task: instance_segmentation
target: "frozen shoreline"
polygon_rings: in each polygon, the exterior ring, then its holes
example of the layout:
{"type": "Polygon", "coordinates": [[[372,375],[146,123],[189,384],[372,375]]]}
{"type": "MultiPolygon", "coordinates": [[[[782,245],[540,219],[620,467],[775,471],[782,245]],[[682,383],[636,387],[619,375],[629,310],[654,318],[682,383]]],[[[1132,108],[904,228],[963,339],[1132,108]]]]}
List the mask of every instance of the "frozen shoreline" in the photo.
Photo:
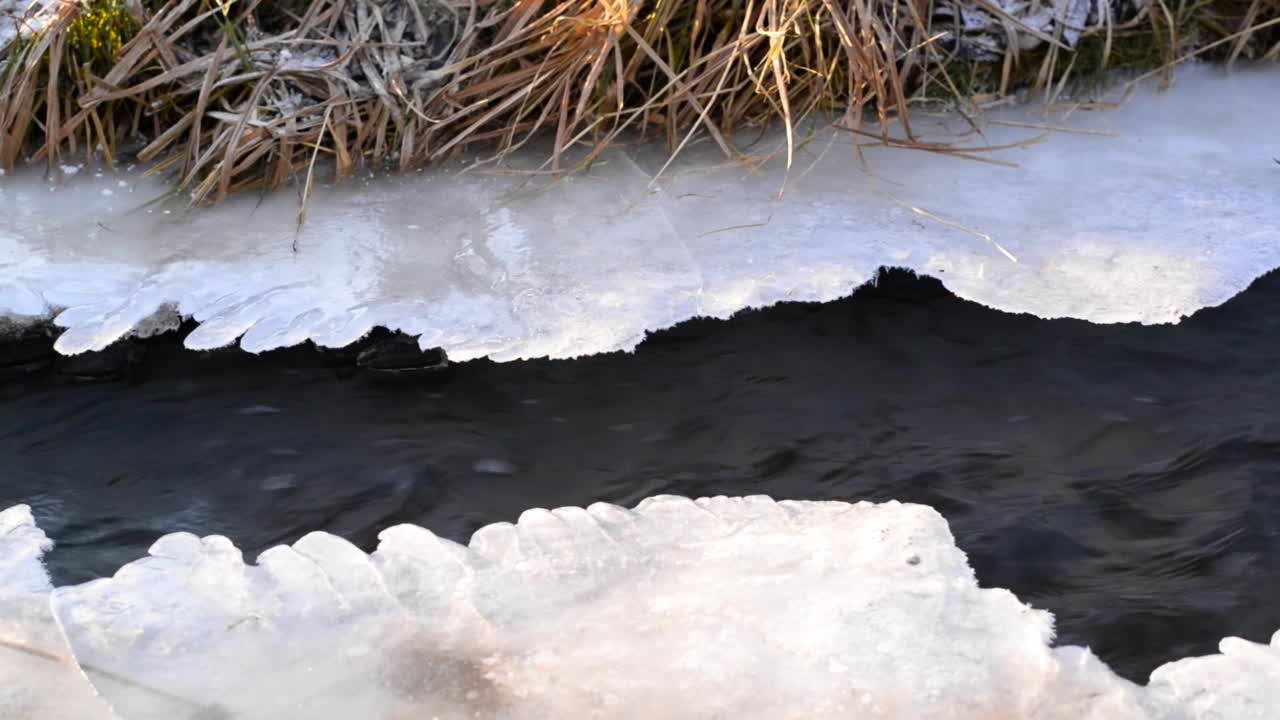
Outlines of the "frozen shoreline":
{"type": "MultiPolygon", "coordinates": [[[[1278,140],[1266,123],[1280,96],[1274,69],[1247,70],[1223,77],[1217,68],[1183,67],[1171,92],[1144,89],[1122,109],[1040,117],[1030,108],[995,110],[991,120],[1070,127],[1081,132],[1054,132],[1034,146],[983,154],[1014,168],[926,153],[875,148],[865,151],[871,173],[859,169],[847,135],[821,131],[800,153],[782,201],[784,169],[776,162],[755,175],[725,161],[711,145],[692,148],[651,187],[663,155],[657,148],[613,149],[590,172],[539,188],[516,176],[435,170],[405,177],[359,179],[314,193],[302,231],[295,233],[298,199],[294,193],[238,198],[218,208],[188,211],[178,203],[144,206],[161,194],[162,183],[127,173],[116,176],[80,169],[59,187],[35,169],[0,179],[0,316],[27,322],[51,316],[65,330],[56,347],[65,354],[101,349],[168,306],[201,324],[186,341],[193,350],[239,344],[251,353],[312,340],[323,346],[344,346],[378,325],[420,336],[422,346],[442,346],[454,359],[567,357],[634,348],[646,333],[697,315],[720,316],[785,300],[832,300],[869,281],[880,266],[904,267],[937,277],[958,296],[1012,312],[1104,322],[1168,323],[1229,298],[1280,262],[1278,140]]],[[[1036,136],[1038,128],[989,123],[984,141],[995,146],[1036,136]]]]}
{"type": "Polygon", "coordinates": [[[940,514],[923,505],[774,501],[766,497],[687,499],[660,495],[629,511],[609,505],[524,512],[518,523],[483,527],[465,548],[408,524],[387,529],[372,556],[325,532],[267,551],[249,566],[226,538],[173,534],[156,541],[148,558],[129,564],[112,578],[53,590],[39,560],[49,543],[24,505],[0,512],[0,678],[0,709],[17,718],[278,718],[283,711],[318,718],[483,717],[726,717],[882,718],[1193,719],[1247,720],[1280,714],[1280,631],[1269,646],[1228,638],[1220,655],[1181,660],[1158,668],[1145,688],[1121,679],[1084,648],[1052,646],[1052,617],[999,589],[981,589],[940,514]]]}

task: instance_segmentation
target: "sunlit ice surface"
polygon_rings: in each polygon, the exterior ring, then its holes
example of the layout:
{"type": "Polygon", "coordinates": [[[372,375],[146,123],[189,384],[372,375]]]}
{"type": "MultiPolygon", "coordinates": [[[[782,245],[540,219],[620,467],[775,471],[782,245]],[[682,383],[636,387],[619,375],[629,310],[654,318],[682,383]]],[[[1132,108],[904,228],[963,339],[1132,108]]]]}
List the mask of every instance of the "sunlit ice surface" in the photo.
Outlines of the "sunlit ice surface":
{"type": "Polygon", "coordinates": [[[629,510],[611,505],[526,511],[517,523],[486,526],[464,547],[410,524],[388,528],[370,556],[329,533],[312,533],[293,545],[271,548],[249,565],[227,538],[174,534],[158,539],[147,558],[128,564],[108,579],[53,589],[39,559],[50,544],[24,505],[0,514],[0,708],[6,717],[145,718],[566,718],[1026,718],[1030,719],[1265,718],[1280,712],[1280,632],[1269,645],[1225,639],[1219,655],[1177,661],[1156,669],[1146,687],[1118,678],[1084,647],[1052,647],[1052,617],[1000,589],[980,588],[941,515],[924,505],[777,501],[764,497],[690,499],[658,495],[629,510]]]}
{"type": "Polygon", "coordinates": [[[584,171],[555,178],[535,173],[547,156],[533,149],[498,166],[445,165],[402,176],[356,177],[312,194],[301,226],[297,192],[238,196],[217,207],[190,209],[181,198],[166,197],[164,180],[73,165],[52,174],[34,167],[0,179],[0,316],[23,322],[50,317],[64,329],[56,348],[66,354],[101,349],[128,333],[161,331],[187,316],[200,323],[184,342],[195,350],[238,344],[252,353],[311,340],[322,346],[347,346],[377,325],[406,332],[458,359],[564,358],[635,347],[645,334],[695,316],[721,316],[786,300],[826,301],[845,295],[888,265],[935,276],[959,296],[1002,310],[1104,322],[1167,323],[1226,300],[1280,261],[1278,188],[1280,143],[1272,122],[1280,93],[1275,69],[1226,71],[1197,65],[1181,69],[1167,92],[1148,82],[1119,107],[1095,111],[1067,101],[990,109],[976,118],[980,134],[956,113],[913,115],[913,128],[921,138],[977,148],[975,158],[883,147],[855,148],[855,135],[819,125],[805,136],[788,171],[778,131],[743,149],[774,157],[761,165],[727,160],[712,143],[694,144],[668,166],[663,145],[618,145],[584,171]]]}

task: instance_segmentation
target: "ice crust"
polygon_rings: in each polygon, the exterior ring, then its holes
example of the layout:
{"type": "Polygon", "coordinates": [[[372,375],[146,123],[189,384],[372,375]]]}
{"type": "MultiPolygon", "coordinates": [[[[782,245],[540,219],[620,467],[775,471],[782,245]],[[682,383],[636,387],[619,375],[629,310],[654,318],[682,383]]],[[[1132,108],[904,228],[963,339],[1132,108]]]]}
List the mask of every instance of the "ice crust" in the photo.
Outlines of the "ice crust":
{"type": "Polygon", "coordinates": [[[0,511],[0,718],[31,720],[87,720],[116,717],[97,697],[90,683],[75,663],[65,639],[53,618],[49,602],[53,588],[40,558],[53,544],[35,524],[29,507],[21,505],[0,511]]]}
{"type": "Polygon", "coordinates": [[[28,506],[16,506],[0,512],[0,590],[12,593],[43,593],[52,589],[48,575],[40,561],[44,554],[53,544],[35,524],[28,506]]]}
{"type": "MultiPolygon", "coordinates": [[[[1071,128],[1034,145],[979,154],[1002,165],[897,149],[865,148],[866,168],[860,166],[849,134],[822,129],[801,148],[788,182],[780,159],[755,172],[724,159],[713,145],[694,145],[654,183],[666,150],[654,146],[616,147],[587,172],[558,180],[442,167],[404,177],[360,178],[313,194],[302,230],[297,230],[298,197],[291,192],[239,197],[220,207],[187,211],[180,200],[147,206],[164,192],[162,181],[83,170],[58,179],[31,169],[0,179],[0,315],[31,320],[56,314],[63,354],[100,349],[145,322],[179,313],[200,322],[185,344],[203,350],[236,342],[253,353],[310,339],[326,347],[347,345],[378,324],[419,336],[423,346],[442,346],[454,359],[567,357],[635,347],[646,333],[697,315],[720,316],[785,300],[825,301],[845,295],[886,266],[906,267],[939,278],[958,295],[1002,310],[1104,322],[1171,323],[1199,308],[1222,303],[1279,262],[1279,140],[1270,121],[1280,103],[1280,72],[1268,68],[1225,74],[1210,67],[1188,67],[1165,94],[1146,86],[1121,109],[1042,114],[1041,104],[991,111],[978,144],[1012,144],[1047,132],[1025,124],[1071,128]]],[[[953,139],[968,126],[954,114],[933,118],[921,112],[912,123],[924,139],[953,139]]],[[[514,169],[535,169],[543,154],[515,157],[514,169]]],[[[751,149],[774,150],[781,139],[775,133],[751,149]]]]}
{"type": "Polygon", "coordinates": [[[1280,633],[1266,646],[1233,638],[1223,641],[1221,655],[1183,660],[1158,668],[1145,688],[1116,677],[1085,648],[1052,646],[1052,618],[1000,589],[981,589],[940,514],[921,505],[774,501],[766,497],[688,499],[658,495],[629,510],[610,505],[527,511],[516,523],[487,526],[464,547],[407,524],[387,529],[371,556],[335,536],[314,532],[293,545],[273,548],[248,565],[227,538],[172,534],[110,578],[50,591],[37,557],[47,543],[22,505],[0,514],[6,599],[24,598],[45,617],[4,615],[7,638],[27,626],[68,641],[64,665],[22,653],[0,653],[0,709],[39,697],[45,702],[23,718],[333,718],[829,718],[1095,720],[1239,720],[1280,717],[1280,633]],[[49,680],[75,692],[46,693],[49,680]]]}

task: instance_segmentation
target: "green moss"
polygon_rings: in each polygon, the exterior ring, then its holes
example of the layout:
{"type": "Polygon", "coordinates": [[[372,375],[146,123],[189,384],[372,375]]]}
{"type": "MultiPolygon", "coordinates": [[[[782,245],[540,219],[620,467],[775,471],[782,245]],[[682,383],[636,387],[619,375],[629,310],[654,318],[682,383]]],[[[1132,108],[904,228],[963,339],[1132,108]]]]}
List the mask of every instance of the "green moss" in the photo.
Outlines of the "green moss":
{"type": "Polygon", "coordinates": [[[89,64],[96,70],[107,70],[116,62],[120,50],[139,30],[138,25],[121,0],[89,0],[67,29],[68,47],[74,58],[81,64],[89,64]]]}
{"type": "Polygon", "coordinates": [[[1148,70],[1158,67],[1166,61],[1167,49],[1151,31],[1132,33],[1113,39],[1109,54],[1106,53],[1106,42],[1104,37],[1097,35],[1082,38],[1073,54],[1074,60],[1072,75],[1068,80],[1068,87],[1075,93],[1093,91],[1103,88],[1109,80],[1109,73],[1118,70],[1148,70]]]}
{"type": "Polygon", "coordinates": [[[980,74],[982,74],[984,64],[962,58],[956,58],[937,67],[938,74],[946,76],[933,78],[924,88],[924,94],[926,98],[937,100],[951,100],[955,98],[954,87],[963,98],[975,94],[975,88],[980,74]]]}

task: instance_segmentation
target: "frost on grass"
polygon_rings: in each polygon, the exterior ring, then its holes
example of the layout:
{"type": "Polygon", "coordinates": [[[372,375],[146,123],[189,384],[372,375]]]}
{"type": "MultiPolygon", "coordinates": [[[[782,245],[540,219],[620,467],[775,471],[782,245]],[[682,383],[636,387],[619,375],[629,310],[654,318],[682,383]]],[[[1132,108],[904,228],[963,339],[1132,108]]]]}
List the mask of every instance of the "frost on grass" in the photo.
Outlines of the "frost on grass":
{"type": "Polygon", "coordinates": [[[896,503],[776,502],[765,497],[688,499],[660,495],[629,511],[612,505],[527,511],[516,524],[488,525],[463,547],[408,524],[387,529],[371,556],[332,535],[312,533],[293,545],[270,549],[249,565],[226,538],[171,534],[109,579],[53,590],[50,603],[76,660],[117,716],[131,718],[424,718],[831,718],[1096,720],[1242,720],[1280,713],[1273,677],[1280,671],[1280,635],[1271,648],[1229,638],[1221,656],[1180,661],[1157,670],[1146,689],[1118,678],[1084,648],[1052,648],[1052,618],[999,589],[981,589],[941,517],[929,507],[896,503]]]}

